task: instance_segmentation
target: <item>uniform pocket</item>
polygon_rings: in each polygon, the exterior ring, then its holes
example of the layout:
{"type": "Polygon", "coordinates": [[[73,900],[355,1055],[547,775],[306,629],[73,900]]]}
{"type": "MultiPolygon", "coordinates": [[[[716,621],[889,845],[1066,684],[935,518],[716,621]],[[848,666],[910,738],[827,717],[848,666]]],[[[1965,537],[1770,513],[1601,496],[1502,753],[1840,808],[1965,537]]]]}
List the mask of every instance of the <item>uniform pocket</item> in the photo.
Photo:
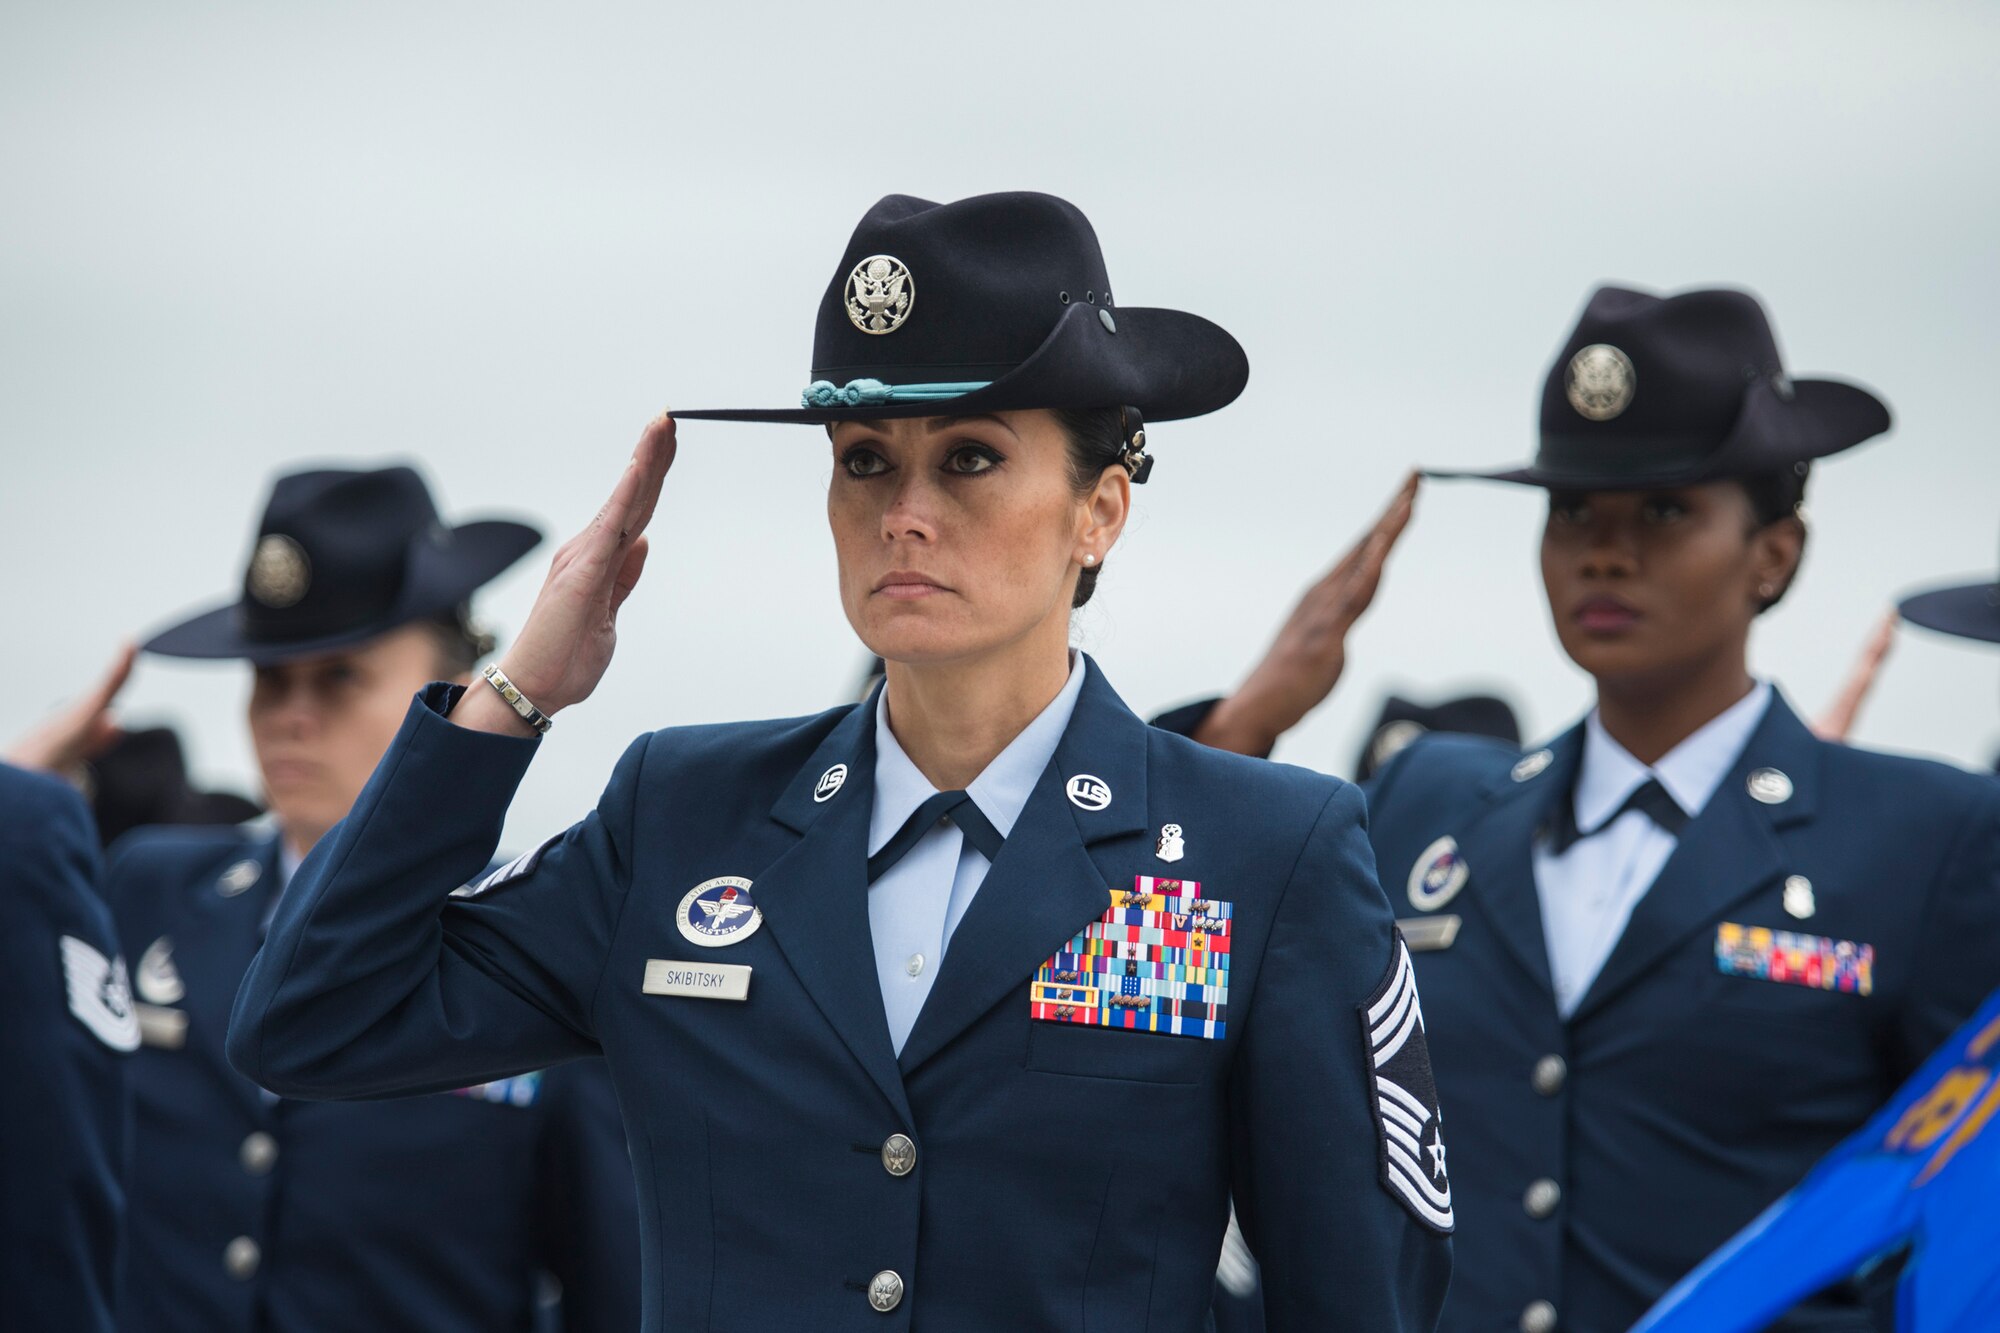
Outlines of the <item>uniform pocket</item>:
{"type": "Polygon", "coordinates": [[[1026,1067],[1034,1072],[1161,1085],[1192,1085],[1202,1082],[1212,1068],[1218,1043],[1167,1034],[1057,1022],[1031,1021],[1026,1067]]]}

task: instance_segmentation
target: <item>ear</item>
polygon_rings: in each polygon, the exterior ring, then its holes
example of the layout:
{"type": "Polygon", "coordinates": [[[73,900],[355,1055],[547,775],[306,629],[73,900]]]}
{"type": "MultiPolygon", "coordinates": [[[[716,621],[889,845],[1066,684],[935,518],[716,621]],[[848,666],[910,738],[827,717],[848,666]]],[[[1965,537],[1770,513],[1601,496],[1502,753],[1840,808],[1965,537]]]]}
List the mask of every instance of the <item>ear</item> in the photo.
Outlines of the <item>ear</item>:
{"type": "Polygon", "coordinates": [[[1104,468],[1085,504],[1082,527],[1078,535],[1079,545],[1097,555],[1097,564],[1102,564],[1121,535],[1130,511],[1131,499],[1131,479],[1122,464],[1104,468]]]}
{"type": "Polygon", "coordinates": [[[1752,535],[1753,598],[1767,607],[1783,597],[1797,573],[1807,538],[1807,530],[1802,519],[1795,515],[1788,515],[1763,526],[1752,535]],[[1768,596],[1760,591],[1767,586],[1773,590],[1768,596]]]}

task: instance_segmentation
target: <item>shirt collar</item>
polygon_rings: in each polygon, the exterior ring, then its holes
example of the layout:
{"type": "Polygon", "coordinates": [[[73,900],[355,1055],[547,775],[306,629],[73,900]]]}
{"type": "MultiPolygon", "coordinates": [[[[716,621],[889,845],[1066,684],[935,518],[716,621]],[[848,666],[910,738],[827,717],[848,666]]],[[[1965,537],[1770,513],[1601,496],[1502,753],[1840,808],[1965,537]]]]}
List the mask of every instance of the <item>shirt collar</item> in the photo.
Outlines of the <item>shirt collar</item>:
{"type": "Polygon", "coordinates": [[[1643,764],[1607,733],[1595,708],[1586,719],[1584,748],[1575,788],[1574,807],[1577,829],[1596,829],[1615,814],[1632,792],[1651,778],[1656,778],[1690,818],[1700,814],[1737,760],[1769,707],[1773,692],[1768,682],[1760,682],[1744,697],[1683,740],[1651,767],[1643,764]]]}
{"type": "MultiPolygon", "coordinates": [[[[1046,770],[1070,721],[1086,675],[1085,658],[1073,652],[1068,680],[1055,697],[966,788],[981,811],[1004,838],[1010,833],[1042,773],[1046,770]]],[[[881,850],[922,802],[938,792],[904,752],[889,726],[886,688],[882,689],[877,702],[874,792],[869,839],[870,856],[881,850]]]]}

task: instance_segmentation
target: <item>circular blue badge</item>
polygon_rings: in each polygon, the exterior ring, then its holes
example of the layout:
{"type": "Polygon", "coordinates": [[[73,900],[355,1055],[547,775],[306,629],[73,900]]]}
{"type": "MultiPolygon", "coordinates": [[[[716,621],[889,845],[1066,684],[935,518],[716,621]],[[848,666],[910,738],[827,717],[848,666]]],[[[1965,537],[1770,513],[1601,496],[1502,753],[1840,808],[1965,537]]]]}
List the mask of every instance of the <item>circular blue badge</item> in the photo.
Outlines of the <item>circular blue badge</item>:
{"type": "Polygon", "coordinates": [[[680,900],[675,923],[685,939],[701,947],[717,947],[737,943],[755,933],[762,923],[762,917],[750,894],[751,881],[743,877],[725,876],[706,881],[692,889],[680,900]]]}

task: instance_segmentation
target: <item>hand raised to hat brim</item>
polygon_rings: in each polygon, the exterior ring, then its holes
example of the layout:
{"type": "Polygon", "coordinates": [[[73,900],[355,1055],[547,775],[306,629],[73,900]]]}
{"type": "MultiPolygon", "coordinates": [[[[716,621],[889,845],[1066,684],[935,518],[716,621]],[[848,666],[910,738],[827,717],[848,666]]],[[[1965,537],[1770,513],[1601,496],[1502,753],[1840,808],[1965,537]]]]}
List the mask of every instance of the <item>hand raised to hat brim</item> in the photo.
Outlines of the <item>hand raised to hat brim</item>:
{"type": "MultiPolygon", "coordinates": [[[[639,581],[647,556],[647,531],[676,451],[674,422],[663,413],[648,426],[609,499],[585,528],[556,550],[549,572],[522,629],[498,664],[522,694],[549,716],[590,696],[603,676],[615,651],[617,614],[639,581]]],[[[480,730],[524,735],[528,729],[496,692],[482,685],[468,692],[451,714],[454,723],[480,730]]]]}
{"type": "Polygon", "coordinates": [[[124,644],[104,674],[88,693],[64,707],[44,723],[16,740],[6,751],[3,758],[17,766],[50,772],[71,780],[80,774],[86,762],[110,748],[124,733],[113,712],[113,703],[131,674],[138,650],[135,643],[124,644]]]}
{"type": "Polygon", "coordinates": [[[1267,756],[1275,742],[1329,696],[1345,669],[1347,635],[1374,599],[1387,558],[1411,518],[1421,477],[1412,471],[1368,532],[1301,598],[1277,634],[1269,650],[1234,694],[1221,701],[1198,726],[1193,738],[1214,748],[1267,756]]]}
{"type": "Polygon", "coordinates": [[[1896,627],[1900,622],[1899,612],[1892,608],[1879,620],[1874,631],[1863,647],[1840,693],[1834,702],[1812,725],[1813,732],[1824,740],[1844,742],[1851,732],[1894,641],[1896,627]]]}

